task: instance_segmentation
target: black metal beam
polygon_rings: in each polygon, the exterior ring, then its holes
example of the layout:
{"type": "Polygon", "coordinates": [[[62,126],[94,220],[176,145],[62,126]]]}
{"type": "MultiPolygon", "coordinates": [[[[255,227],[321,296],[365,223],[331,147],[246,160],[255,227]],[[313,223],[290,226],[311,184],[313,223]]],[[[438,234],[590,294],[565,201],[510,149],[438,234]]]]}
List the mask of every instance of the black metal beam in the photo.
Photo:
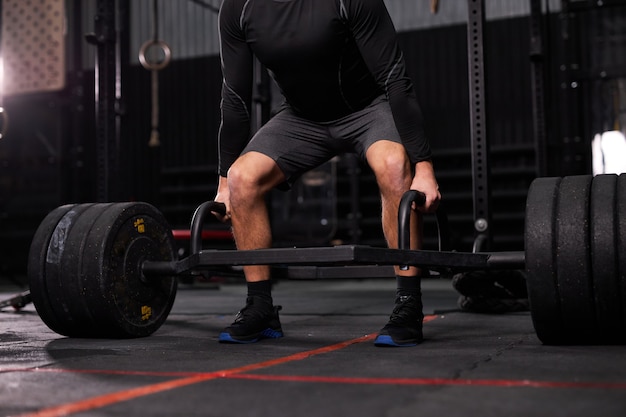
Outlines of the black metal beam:
{"type": "Polygon", "coordinates": [[[95,33],[87,35],[87,40],[97,47],[95,71],[96,140],[97,202],[105,202],[115,200],[119,191],[119,178],[120,162],[119,125],[116,110],[118,78],[119,74],[116,22],[116,0],[97,0],[97,9],[95,17],[95,33]]]}
{"type": "Polygon", "coordinates": [[[474,223],[475,235],[475,250],[479,251],[491,245],[492,238],[491,233],[490,188],[489,145],[487,131],[485,68],[484,61],[484,35],[485,13],[484,0],[468,0],[468,22],[467,27],[468,49],[469,95],[471,147],[472,151],[474,223]]]}
{"type": "Polygon", "coordinates": [[[546,137],[548,130],[546,115],[547,100],[546,91],[547,76],[546,71],[548,55],[546,52],[546,30],[545,26],[549,19],[549,11],[545,21],[542,6],[543,0],[530,0],[530,28],[531,36],[530,43],[531,77],[533,109],[533,123],[535,150],[535,159],[536,175],[539,177],[547,175],[547,144],[546,137]]]}
{"type": "Polygon", "coordinates": [[[316,266],[357,265],[407,265],[425,267],[434,270],[475,270],[498,269],[524,269],[524,252],[469,253],[465,252],[444,252],[434,251],[389,249],[358,245],[343,245],[332,247],[291,248],[276,248],[252,250],[204,250],[179,261],[165,262],[145,261],[141,267],[145,276],[177,275],[210,266],[275,265],[307,265],[316,266]]]}
{"type": "Polygon", "coordinates": [[[570,9],[577,1],[567,0],[561,0],[559,49],[560,49],[558,103],[559,142],[557,146],[555,157],[560,165],[560,171],[554,174],[560,176],[587,174],[590,170],[591,166],[590,134],[585,131],[585,125],[587,121],[587,114],[584,84],[577,78],[578,72],[582,65],[581,44],[581,16],[570,9]]]}

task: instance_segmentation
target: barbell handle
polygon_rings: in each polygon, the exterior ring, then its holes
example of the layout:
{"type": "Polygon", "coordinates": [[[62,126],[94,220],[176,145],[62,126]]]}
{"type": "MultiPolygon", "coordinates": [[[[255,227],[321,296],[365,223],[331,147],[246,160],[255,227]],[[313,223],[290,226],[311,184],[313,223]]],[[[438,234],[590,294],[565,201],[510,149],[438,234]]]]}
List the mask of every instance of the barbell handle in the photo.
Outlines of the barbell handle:
{"type": "Polygon", "coordinates": [[[198,254],[202,249],[202,231],[206,218],[211,212],[215,212],[221,215],[226,215],[226,207],[224,203],[212,201],[208,201],[201,204],[195,211],[192,217],[190,232],[191,233],[190,240],[190,250],[191,254],[198,254]]]}
{"type": "Polygon", "coordinates": [[[410,219],[412,211],[412,204],[414,203],[419,206],[423,206],[426,201],[426,195],[420,191],[414,190],[409,190],[403,194],[399,207],[398,216],[398,248],[404,250],[410,250],[410,229],[411,223],[410,219]]]}
{"type": "MultiPolygon", "coordinates": [[[[398,248],[404,250],[410,250],[410,243],[411,223],[410,219],[412,210],[412,204],[423,206],[426,201],[426,197],[424,193],[416,190],[410,190],[404,193],[399,206],[398,217],[398,248]]],[[[436,212],[438,236],[438,243],[439,251],[450,251],[450,241],[447,215],[440,205],[436,212]]],[[[408,270],[408,265],[401,265],[400,270],[408,270]]]]}

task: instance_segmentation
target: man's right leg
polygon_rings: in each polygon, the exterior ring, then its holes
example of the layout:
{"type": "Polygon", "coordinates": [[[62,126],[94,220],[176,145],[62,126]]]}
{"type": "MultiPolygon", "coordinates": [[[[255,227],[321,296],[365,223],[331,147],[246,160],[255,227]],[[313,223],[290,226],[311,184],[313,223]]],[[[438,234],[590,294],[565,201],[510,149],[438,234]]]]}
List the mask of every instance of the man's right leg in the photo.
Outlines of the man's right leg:
{"type": "MultiPolygon", "coordinates": [[[[230,168],[228,178],[232,227],[237,249],[242,250],[270,248],[272,244],[271,230],[265,197],[269,191],[284,180],[284,175],[275,162],[267,156],[258,152],[248,152],[241,156],[230,168]]],[[[245,307],[240,310],[233,323],[220,334],[219,341],[226,343],[251,343],[263,338],[277,338],[283,336],[278,314],[280,307],[274,307],[271,295],[270,272],[269,266],[262,265],[258,266],[243,266],[248,288],[248,294],[245,307]]]]}
{"type": "MultiPolygon", "coordinates": [[[[404,193],[411,187],[412,174],[408,158],[402,144],[393,141],[381,140],[370,146],[366,155],[369,164],[375,174],[381,195],[382,207],[382,224],[385,237],[390,248],[398,248],[398,210],[400,201],[404,193]]],[[[422,323],[423,319],[420,280],[421,271],[412,266],[406,272],[395,266],[397,289],[395,307],[387,324],[382,328],[374,342],[376,346],[413,346],[422,342],[422,323]]],[[[414,210],[411,215],[411,249],[420,249],[421,243],[420,216],[414,210]]]]}

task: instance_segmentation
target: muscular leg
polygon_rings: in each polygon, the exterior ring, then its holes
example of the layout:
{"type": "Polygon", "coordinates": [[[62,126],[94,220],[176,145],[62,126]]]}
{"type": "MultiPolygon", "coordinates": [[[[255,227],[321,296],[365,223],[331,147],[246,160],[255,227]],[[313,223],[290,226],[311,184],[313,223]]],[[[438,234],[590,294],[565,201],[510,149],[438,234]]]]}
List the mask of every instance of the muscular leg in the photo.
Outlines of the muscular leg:
{"type": "MultiPolygon", "coordinates": [[[[266,155],[256,152],[250,152],[241,156],[232,166],[229,171],[228,178],[232,227],[237,248],[242,250],[266,248],[271,247],[272,241],[270,223],[265,198],[269,191],[284,180],[284,175],[274,161],[266,155]]],[[[269,280],[269,266],[244,266],[244,272],[248,283],[269,280]]]]}
{"type": "MultiPolygon", "coordinates": [[[[231,167],[228,173],[228,199],[230,206],[230,216],[237,248],[243,250],[269,248],[272,242],[271,231],[265,196],[273,187],[285,179],[282,172],[271,158],[259,152],[248,152],[239,157],[231,167]]],[[[222,343],[252,343],[264,338],[278,338],[283,336],[278,313],[281,307],[273,305],[269,271],[269,266],[243,266],[247,284],[246,305],[238,312],[233,323],[221,332],[218,339],[222,343]]]]}
{"type": "MultiPolygon", "coordinates": [[[[383,140],[371,145],[366,154],[367,160],[375,174],[381,195],[382,207],[382,221],[383,229],[389,248],[398,248],[398,207],[403,194],[410,189],[412,181],[412,172],[408,158],[402,144],[383,140]]],[[[414,346],[423,340],[422,323],[423,318],[419,272],[418,268],[412,267],[404,272],[397,266],[395,267],[397,287],[395,307],[388,322],[381,330],[374,342],[375,346],[414,346]]],[[[421,244],[421,225],[417,223],[422,217],[414,210],[411,215],[412,230],[411,237],[411,249],[417,249],[421,244]]]]}
{"type": "MultiPolygon", "coordinates": [[[[382,227],[388,246],[392,248],[398,248],[398,210],[400,201],[404,193],[409,190],[412,180],[412,173],[409,161],[406,155],[403,145],[395,142],[382,140],[371,145],[366,154],[366,158],[376,177],[381,196],[382,210],[382,227]]],[[[421,215],[414,211],[411,215],[411,221],[412,227],[410,236],[412,249],[417,249],[421,247],[421,215]]],[[[412,266],[408,271],[401,271],[396,265],[395,269],[396,275],[405,276],[416,276],[419,271],[412,266]]]]}

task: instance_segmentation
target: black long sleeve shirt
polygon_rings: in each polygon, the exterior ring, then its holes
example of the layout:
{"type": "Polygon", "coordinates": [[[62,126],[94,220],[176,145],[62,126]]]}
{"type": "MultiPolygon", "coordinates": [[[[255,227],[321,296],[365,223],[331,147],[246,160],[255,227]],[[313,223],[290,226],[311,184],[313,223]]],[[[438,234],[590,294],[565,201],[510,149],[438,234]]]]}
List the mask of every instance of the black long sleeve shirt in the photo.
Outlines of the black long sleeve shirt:
{"type": "Polygon", "coordinates": [[[365,107],[382,94],[387,95],[397,129],[412,163],[430,159],[431,151],[423,131],[421,111],[408,75],[392,21],[382,0],[224,0],[219,14],[220,49],[223,75],[221,114],[222,119],[219,134],[220,160],[220,175],[226,176],[229,167],[240,154],[250,138],[253,55],[267,68],[280,89],[288,105],[300,116],[318,122],[332,121],[365,107]]]}

